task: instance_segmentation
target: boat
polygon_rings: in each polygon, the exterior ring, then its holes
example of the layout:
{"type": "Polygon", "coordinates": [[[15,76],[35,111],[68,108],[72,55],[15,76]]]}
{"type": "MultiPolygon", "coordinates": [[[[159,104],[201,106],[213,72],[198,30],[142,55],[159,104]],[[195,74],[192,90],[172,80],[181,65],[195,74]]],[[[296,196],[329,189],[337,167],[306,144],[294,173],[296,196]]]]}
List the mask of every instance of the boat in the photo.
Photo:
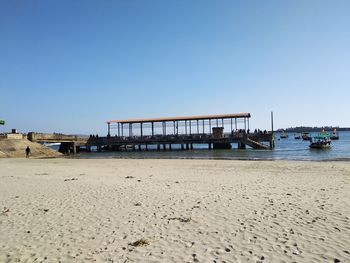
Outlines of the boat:
{"type": "Polygon", "coordinates": [[[297,140],[301,139],[301,135],[299,134],[294,134],[294,139],[299,139],[297,140]]]}
{"type": "Polygon", "coordinates": [[[333,132],[330,137],[331,140],[339,140],[339,136],[335,128],[333,131],[333,132]]]}
{"type": "Polygon", "coordinates": [[[309,146],[310,148],[315,149],[327,149],[331,147],[331,141],[329,136],[324,134],[319,134],[318,136],[314,137],[310,140],[311,142],[309,146]]]}
{"type": "Polygon", "coordinates": [[[60,143],[49,143],[45,142],[41,144],[43,144],[43,145],[48,147],[55,146],[59,146],[62,144],[60,143]]]}
{"type": "Polygon", "coordinates": [[[282,139],[290,137],[289,136],[287,132],[286,134],[283,130],[280,135],[281,140],[282,139]]]}
{"type": "Polygon", "coordinates": [[[302,139],[305,140],[310,140],[311,139],[310,135],[311,134],[307,132],[303,132],[302,135],[302,139]]]}

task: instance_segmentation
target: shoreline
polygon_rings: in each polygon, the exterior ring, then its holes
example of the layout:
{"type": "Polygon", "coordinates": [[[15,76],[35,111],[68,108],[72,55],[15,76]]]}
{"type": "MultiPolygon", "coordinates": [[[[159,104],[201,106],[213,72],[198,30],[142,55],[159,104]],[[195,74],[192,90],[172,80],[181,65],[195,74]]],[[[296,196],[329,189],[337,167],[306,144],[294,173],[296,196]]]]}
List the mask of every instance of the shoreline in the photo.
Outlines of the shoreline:
{"type": "Polygon", "coordinates": [[[193,160],[216,160],[239,161],[275,161],[308,162],[350,162],[350,157],[346,157],[331,159],[318,159],[320,160],[314,159],[297,159],[277,158],[273,159],[273,158],[248,158],[241,157],[243,158],[227,157],[187,157],[175,156],[171,157],[167,156],[161,157],[157,156],[144,157],[146,156],[129,156],[131,157],[125,156],[109,156],[104,155],[100,157],[96,155],[90,157],[85,155],[81,156],[80,157],[78,153],[76,156],[70,155],[72,156],[49,157],[37,157],[38,159],[55,158],[77,159],[88,160],[99,160],[120,159],[124,159],[128,160],[132,159],[139,160],[193,160]]]}

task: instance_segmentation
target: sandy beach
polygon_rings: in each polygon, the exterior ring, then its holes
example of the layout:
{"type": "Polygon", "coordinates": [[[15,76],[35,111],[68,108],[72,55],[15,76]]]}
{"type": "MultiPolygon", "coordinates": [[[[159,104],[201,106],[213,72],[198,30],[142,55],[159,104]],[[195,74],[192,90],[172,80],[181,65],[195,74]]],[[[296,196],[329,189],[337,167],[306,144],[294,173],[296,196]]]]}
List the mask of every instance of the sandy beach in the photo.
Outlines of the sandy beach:
{"type": "Polygon", "coordinates": [[[0,159],[0,262],[350,262],[350,163],[342,162],[233,161],[195,160],[74,159],[0,159]]]}

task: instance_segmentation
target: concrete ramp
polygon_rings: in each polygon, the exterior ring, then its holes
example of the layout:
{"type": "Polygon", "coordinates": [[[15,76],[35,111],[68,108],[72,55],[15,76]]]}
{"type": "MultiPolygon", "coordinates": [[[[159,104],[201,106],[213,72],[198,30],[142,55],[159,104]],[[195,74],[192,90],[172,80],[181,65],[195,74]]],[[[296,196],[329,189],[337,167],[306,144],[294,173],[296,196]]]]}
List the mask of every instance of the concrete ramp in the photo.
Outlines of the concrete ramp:
{"type": "Polygon", "coordinates": [[[268,149],[270,148],[266,145],[259,142],[253,140],[249,138],[245,138],[241,141],[245,144],[255,149],[268,149]]]}

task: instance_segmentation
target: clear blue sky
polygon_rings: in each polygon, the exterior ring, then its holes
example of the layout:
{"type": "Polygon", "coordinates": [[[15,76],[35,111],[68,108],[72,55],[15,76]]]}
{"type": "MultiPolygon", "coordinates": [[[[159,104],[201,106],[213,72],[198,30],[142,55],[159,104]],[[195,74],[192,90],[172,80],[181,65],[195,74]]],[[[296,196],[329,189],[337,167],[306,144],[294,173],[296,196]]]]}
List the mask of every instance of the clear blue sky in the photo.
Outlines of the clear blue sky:
{"type": "Polygon", "coordinates": [[[329,125],[350,126],[350,1],[295,0],[285,1],[244,1],[162,0],[46,1],[0,0],[0,118],[8,121],[5,130],[16,128],[22,132],[34,131],[72,133],[107,133],[105,121],[112,119],[247,112],[252,113],[251,128],[270,128],[270,110],[275,111],[275,128],[304,125],[318,126],[329,125]]]}

